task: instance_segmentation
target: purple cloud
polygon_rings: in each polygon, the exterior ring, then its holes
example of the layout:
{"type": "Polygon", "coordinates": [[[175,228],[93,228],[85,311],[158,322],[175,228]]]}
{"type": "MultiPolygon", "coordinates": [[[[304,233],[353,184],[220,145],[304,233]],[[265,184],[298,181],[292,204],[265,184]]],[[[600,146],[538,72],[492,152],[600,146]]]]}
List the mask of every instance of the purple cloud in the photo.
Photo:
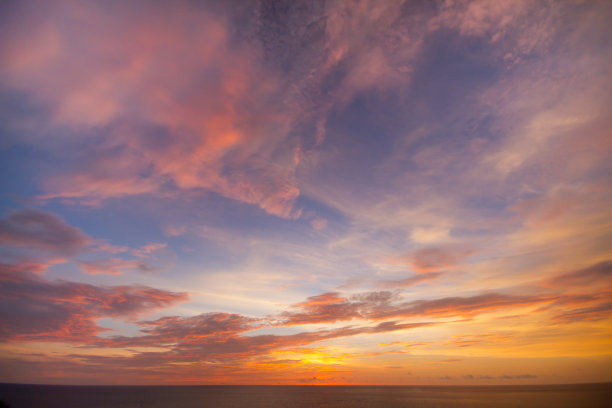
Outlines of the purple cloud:
{"type": "Polygon", "coordinates": [[[188,300],[187,294],[168,291],[137,285],[109,286],[98,286],[89,284],[63,281],[50,281],[26,272],[3,267],[0,271],[0,337],[4,340],[33,341],[62,341],[75,343],[89,343],[102,329],[94,321],[103,317],[130,318],[188,300]]]}
{"type": "Polygon", "coordinates": [[[19,247],[26,247],[48,251],[65,256],[71,256],[83,250],[91,243],[91,239],[78,228],[70,226],[61,218],[51,213],[38,210],[19,210],[10,213],[0,221],[0,244],[19,247]]]}

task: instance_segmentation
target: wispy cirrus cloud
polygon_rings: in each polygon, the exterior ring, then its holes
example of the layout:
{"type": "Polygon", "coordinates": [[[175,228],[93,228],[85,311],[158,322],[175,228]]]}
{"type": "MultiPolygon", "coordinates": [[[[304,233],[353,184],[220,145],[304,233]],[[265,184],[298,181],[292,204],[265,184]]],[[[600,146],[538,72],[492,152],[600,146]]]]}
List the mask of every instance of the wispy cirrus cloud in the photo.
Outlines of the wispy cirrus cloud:
{"type": "Polygon", "coordinates": [[[118,247],[102,243],[98,243],[97,247],[92,250],[99,257],[92,259],[83,259],[77,260],[77,264],[83,272],[94,275],[101,274],[119,275],[126,271],[153,272],[169,269],[173,264],[177,255],[171,251],[167,250],[167,244],[163,243],[150,243],[138,248],[118,247]],[[101,255],[108,255],[108,253],[115,254],[124,254],[128,257],[115,257],[115,256],[100,258],[101,255]]]}
{"type": "Polygon", "coordinates": [[[415,275],[404,279],[392,280],[382,280],[376,283],[376,287],[383,289],[402,288],[406,288],[410,287],[435,280],[440,277],[445,273],[442,272],[429,272],[415,275]]]}
{"type": "Polygon", "coordinates": [[[435,318],[458,317],[468,317],[508,308],[517,308],[554,302],[558,297],[547,295],[515,295],[496,293],[484,293],[472,296],[456,297],[449,297],[427,300],[417,300],[405,302],[400,301],[397,294],[387,291],[367,292],[355,295],[349,298],[345,298],[336,293],[329,293],[309,298],[306,302],[294,305],[295,310],[283,312],[280,316],[282,324],[287,325],[343,321],[355,319],[378,320],[393,318],[409,318],[422,317],[435,318]]]}
{"type": "Polygon", "coordinates": [[[607,320],[612,316],[612,294],[608,294],[607,298],[607,302],[597,303],[593,306],[589,307],[576,308],[561,312],[553,317],[552,320],[556,323],[562,323],[566,324],[575,323],[583,323],[592,321],[607,320]]]}
{"type": "Polygon", "coordinates": [[[105,258],[103,259],[98,259],[87,261],[78,261],[79,265],[84,272],[90,274],[102,274],[119,275],[125,270],[137,270],[143,272],[153,271],[154,267],[140,260],[127,260],[120,258],[105,258]]]}

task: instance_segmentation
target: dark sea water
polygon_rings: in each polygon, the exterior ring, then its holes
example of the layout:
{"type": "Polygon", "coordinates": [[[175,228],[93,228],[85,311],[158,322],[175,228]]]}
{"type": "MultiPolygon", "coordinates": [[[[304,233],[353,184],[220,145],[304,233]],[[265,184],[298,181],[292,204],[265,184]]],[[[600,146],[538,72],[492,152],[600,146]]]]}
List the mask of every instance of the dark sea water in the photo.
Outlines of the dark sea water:
{"type": "Polygon", "coordinates": [[[447,407],[452,408],[485,407],[520,407],[524,408],[547,407],[612,407],[612,383],[600,384],[551,385],[539,386],[57,386],[0,384],[0,398],[12,408],[200,408],[285,408],[345,408],[447,407]]]}

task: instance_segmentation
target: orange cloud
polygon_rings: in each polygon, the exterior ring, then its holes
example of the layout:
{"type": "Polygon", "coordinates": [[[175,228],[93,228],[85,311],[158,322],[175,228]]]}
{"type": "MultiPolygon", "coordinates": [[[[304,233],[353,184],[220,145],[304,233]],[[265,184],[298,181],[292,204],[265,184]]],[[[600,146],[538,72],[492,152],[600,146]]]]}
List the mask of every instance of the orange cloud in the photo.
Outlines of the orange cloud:
{"type": "Polygon", "coordinates": [[[392,318],[429,317],[433,318],[456,317],[469,317],[506,308],[510,308],[530,306],[558,301],[576,301],[575,297],[569,297],[545,295],[509,295],[491,292],[467,297],[451,297],[429,300],[418,300],[407,302],[397,302],[397,295],[387,291],[368,292],[352,296],[351,298],[341,298],[335,293],[330,293],[310,298],[305,302],[294,305],[295,311],[286,311],[279,315],[281,325],[290,325],[344,321],[354,319],[380,320],[392,318]]]}

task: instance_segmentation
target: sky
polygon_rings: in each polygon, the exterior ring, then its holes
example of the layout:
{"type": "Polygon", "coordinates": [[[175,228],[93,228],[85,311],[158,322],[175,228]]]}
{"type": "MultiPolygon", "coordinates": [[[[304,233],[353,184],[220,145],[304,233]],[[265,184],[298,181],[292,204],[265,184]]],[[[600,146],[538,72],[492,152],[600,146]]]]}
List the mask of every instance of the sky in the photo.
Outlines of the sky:
{"type": "Polygon", "coordinates": [[[270,1],[23,1],[0,3],[0,382],[66,384],[532,384],[612,381],[612,27],[612,3],[606,0],[270,1]]]}

